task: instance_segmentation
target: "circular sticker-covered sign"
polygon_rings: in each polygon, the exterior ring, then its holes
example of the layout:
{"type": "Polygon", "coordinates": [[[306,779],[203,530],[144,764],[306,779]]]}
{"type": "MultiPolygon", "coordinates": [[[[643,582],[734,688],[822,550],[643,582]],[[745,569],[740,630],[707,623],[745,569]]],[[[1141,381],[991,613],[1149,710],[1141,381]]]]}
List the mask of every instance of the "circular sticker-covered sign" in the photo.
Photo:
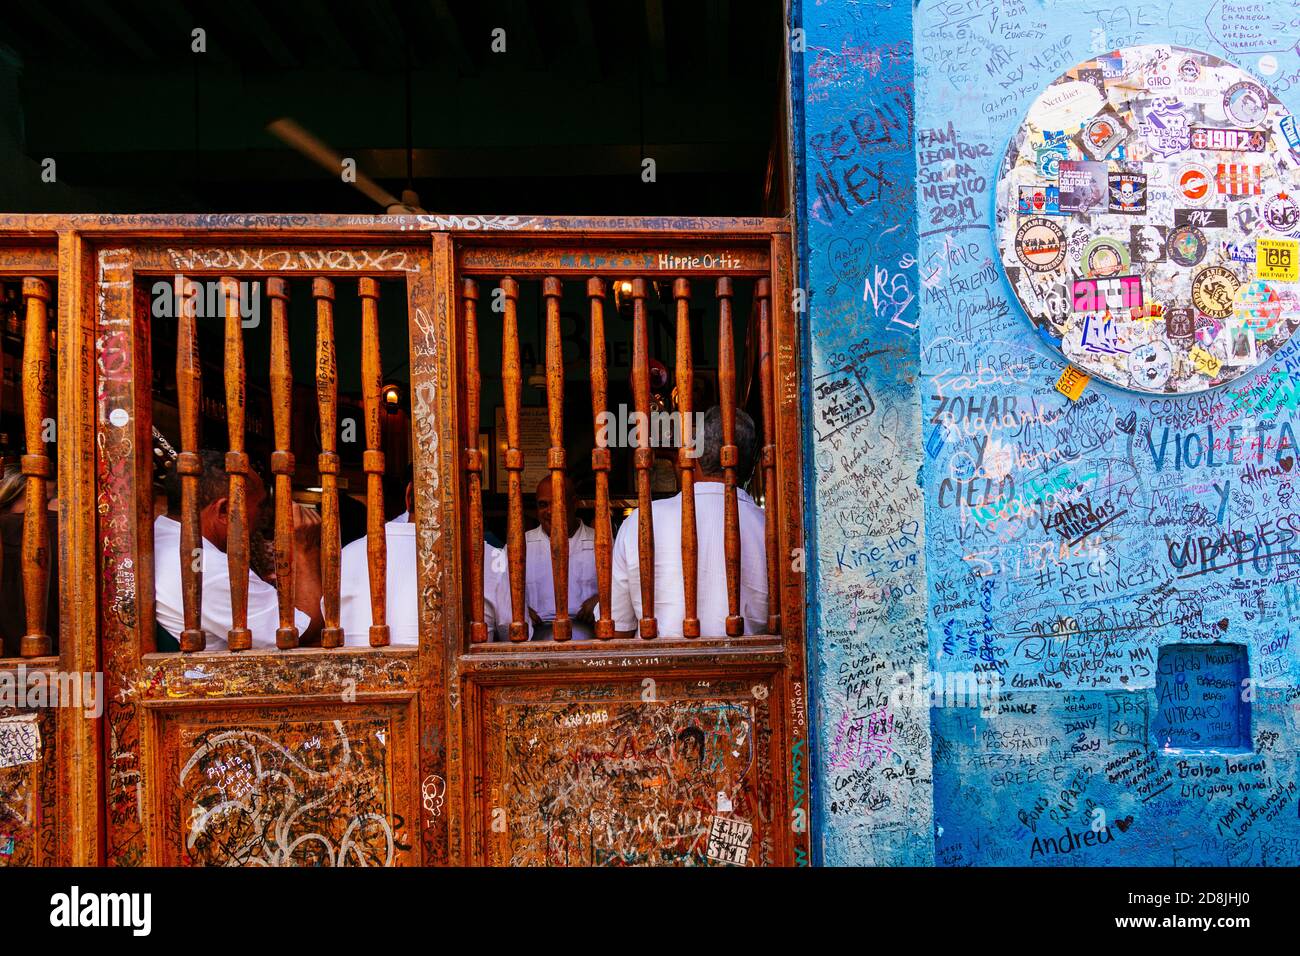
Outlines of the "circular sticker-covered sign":
{"type": "Polygon", "coordinates": [[[1000,259],[1014,294],[1037,329],[1065,358],[1093,376],[1122,387],[1152,393],[1187,393],[1229,382],[1271,358],[1300,324],[1300,133],[1294,118],[1259,80],[1210,54],[1178,46],[1149,45],[1121,49],[1082,63],[1060,76],[1037,97],[1004,156],[997,184],[996,213],[1000,259]]]}

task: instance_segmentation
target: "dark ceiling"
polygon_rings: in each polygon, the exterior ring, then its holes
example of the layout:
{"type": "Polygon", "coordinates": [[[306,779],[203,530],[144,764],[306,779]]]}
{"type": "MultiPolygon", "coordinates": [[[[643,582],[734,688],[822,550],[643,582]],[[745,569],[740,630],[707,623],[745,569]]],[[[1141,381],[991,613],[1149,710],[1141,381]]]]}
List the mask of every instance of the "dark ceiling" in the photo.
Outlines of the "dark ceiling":
{"type": "Polygon", "coordinates": [[[270,119],[292,117],[395,194],[406,186],[409,136],[414,186],[426,210],[442,212],[676,215],[747,215],[783,211],[765,197],[782,191],[767,175],[783,106],[782,6],[779,0],[418,0],[279,0],[176,0],[151,4],[143,0],[6,0],[0,17],[0,207],[7,211],[263,211],[380,212],[370,199],[291,150],[264,130],[270,119]],[[56,161],[57,183],[41,182],[41,162],[56,161]],[[656,182],[642,181],[642,158],[656,160],[656,182]],[[206,53],[193,53],[191,30],[206,31],[206,53]],[[505,30],[505,53],[492,52],[493,30],[505,30]]]}

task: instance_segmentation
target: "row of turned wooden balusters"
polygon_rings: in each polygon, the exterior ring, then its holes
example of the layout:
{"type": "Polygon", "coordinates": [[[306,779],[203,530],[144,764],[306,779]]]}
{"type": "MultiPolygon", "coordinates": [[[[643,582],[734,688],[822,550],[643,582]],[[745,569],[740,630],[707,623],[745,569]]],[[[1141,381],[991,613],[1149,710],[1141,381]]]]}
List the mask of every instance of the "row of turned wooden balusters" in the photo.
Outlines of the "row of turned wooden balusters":
{"type": "MultiPolygon", "coordinates": [[[[49,411],[48,309],[51,289],[44,280],[29,277],[23,284],[26,312],[23,374],[27,449],[21,465],[27,481],[22,561],[27,629],[20,648],[24,658],[49,654],[50,638],[45,632],[45,596],[50,565],[44,493],[53,471],[41,434],[49,411]]],[[[176,367],[182,445],[176,465],[181,487],[181,566],[185,625],[179,640],[182,651],[203,651],[206,639],[201,628],[202,574],[195,557],[203,552],[199,518],[201,370],[195,310],[197,288],[182,276],[174,288],[179,309],[176,367]]],[[[245,500],[250,462],[244,446],[246,381],[239,280],[221,278],[225,309],[225,386],[228,420],[229,530],[227,554],[233,622],[227,636],[230,651],[248,650],[247,593],[250,542],[245,500]]],[[[322,647],[341,647],[344,636],[339,624],[340,559],[337,432],[337,365],[333,322],[334,283],[318,277],[311,288],[317,311],[316,382],[321,434],[321,563],[324,622],[322,647]]],[[[299,644],[294,619],[292,480],[296,466],[290,446],[292,391],[285,279],[271,278],[266,285],[271,305],[271,391],[275,447],[270,465],[275,481],[275,560],[280,617],[276,646],[289,649],[299,644]]],[[[362,277],[362,382],[366,445],[362,465],[367,477],[368,563],[373,624],[369,636],[372,647],[390,643],[386,618],[386,550],[379,423],[381,378],[376,280],[362,277]]],[[[517,315],[518,283],[508,276],[499,283],[505,299],[502,368],[507,426],[508,554],[512,609],[510,640],[527,641],[520,415],[522,382],[517,315]]],[[[690,282],[679,278],[673,284],[677,324],[676,386],[681,423],[682,563],[685,579],[684,637],[698,637],[696,536],[691,447],[693,372],[690,342],[690,282]]],[[[726,577],[728,592],[727,636],[740,635],[740,541],[736,484],[734,341],[731,280],[723,277],[715,285],[720,306],[719,371],[724,431],[726,577]]],[[[554,528],[567,529],[562,346],[560,335],[561,280],[549,277],[542,282],[546,309],[546,372],[554,528]]],[[[610,612],[612,541],[608,480],[611,455],[598,425],[591,464],[596,478],[595,536],[600,617],[594,632],[602,640],[615,636],[610,612]]],[[[469,507],[471,641],[485,643],[481,452],[475,447],[465,449],[469,507]]],[[[772,499],[775,487],[774,409],[769,282],[761,278],[755,287],[759,311],[764,487],[772,499]]],[[[594,277],[587,282],[591,328],[591,398],[594,424],[607,409],[607,363],[604,326],[605,281],[594,277]]],[[[638,277],[630,283],[633,306],[633,389],[636,411],[648,416],[650,399],[646,281],[638,277]]],[[[478,435],[480,388],[476,281],[467,278],[463,285],[467,370],[467,436],[478,435]]],[[[653,521],[638,522],[643,638],[655,638],[653,521]]],[[[551,540],[556,613],[554,640],[567,641],[573,632],[568,610],[568,536],[560,533],[551,540]]],[[[770,634],[781,631],[775,501],[770,499],[766,526],[770,634]]],[[[644,427],[634,454],[640,514],[650,516],[652,451],[644,427]]]]}
{"type": "MultiPolygon", "coordinates": [[[[512,609],[508,635],[513,642],[527,641],[522,476],[525,462],[520,446],[522,374],[517,319],[518,282],[507,275],[499,283],[503,305],[502,380],[505,394],[507,495],[508,499],[507,549],[512,609]]],[[[611,615],[612,539],[608,481],[611,457],[600,422],[607,409],[607,359],[605,341],[605,281],[594,277],[585,286],[590,305],[590,382],[595,444],[591,466],[595,476],[595,551],[600,615],[595,624],[596,637],[608,640],[616,635],[611,615]]],[[[726,636],[741,636],[745,625],[740,612],[741,549],[737,489],[738,451],[735,442],[736,378],[731,278],[721,277],[715,283],[720,312],[718,350],[724,445],[721,452],[725,486],[724,545],[728,601],[726,636]]],[[[682,558],[685,612],[682,637],[699,637],[696,527],[693,474],[693,368],[690,326],[690,281],[679,277],[671,287],[676,306],[676,391],[682,446],[678,451],[682,498],[682,558]]],[[[760,374],[764,444],[761,461],[767,500],[765,541],[768,581],[768,634],[781,633],[774,436],[775,419],[770,290],[769,279],[759,279],[755,286],[760,332],[760,374]]],[[[564,383],[560,321],[561,281],[547,276],[542,285],[546,316],[546,387],[550,444],[547,463],[551,478],[553,529],[568,529],[564,435],[564,383]]],[[[643,616],[637,625],[641,638],[655,639],[659,632],[654,613],[654,531],[651,506],[651,472],[654,462],[647,428],[639,428],[634,458],[638,507],[638,546],[643,616]]],[[[467,484],[470,564],[470,636],[476,644],[490,640],[484,614],[482,479],[485,464],[477,446],[463,449],[467,484]]],[[[465,278],[462,288],[466,365],[467,439],[478,436],[481,387],[478,342],[478,282],[465,278]]],[[[648,417],[651,408],[645,278],[631,280],[633,335],[632,386],[635,411],[648,417]]],[[[554,640],[567,641],[573,634],[568,608],[568,535],[561,531],[550,536],[555,602],[554,640]]]]}
{"type": "MultiPolygon", "coordinates": [[[[202,574],[194,556],[201,554],[198,489],[203,467],[199,451],[199,406],[201,382],[193,282],[179,277],[175,295],[180,307],[176,360],[182,447],[176,463],[182,490],[181,557],[185,626],[180,639],[181,651],[203,651],[206,639],[201,628],[202,574]]],[[[337,362],[334,331],[334,282],[316,277],[311,288],[316,305],[316,389],[322,451],[318,458],[321,493],[321,571],[324,622],[321,647],[342,647],[345,636],[340,625],[340,544],[337,433],[337,362]]],[[[239,281],[225,276],[221,281],[225,311],[225,387],[228,422],[229,527],[227,553],[231,589],[232,625],[227,637],[230,651],[251,648],[251,633],[246,625],[249,570],[249,530],[246,511],[246,485],[250,464],[244,445],[246,383],[239,281]]],[[[288,287],[286,280],[272,277],[266,284],[271,306],[271,389],[274,441],[271,468],[275,481],[275,559],[280,621],[275,637],[282,650],[299,646],[294,607],[292,480],[297,466],[290,447],[292,388],[287,311],[288,287]]],[[[390,637],[386,619],[386,545],[382,480],[385,467],[379,424],[381,379],[378,314],[379,283],[374,278],[358,280],[362,309],[362,382],[365,443],[362,466],[367,478],[368,567],[373,624],[368,635],[372,646],[387,646],[390,637]]]]}

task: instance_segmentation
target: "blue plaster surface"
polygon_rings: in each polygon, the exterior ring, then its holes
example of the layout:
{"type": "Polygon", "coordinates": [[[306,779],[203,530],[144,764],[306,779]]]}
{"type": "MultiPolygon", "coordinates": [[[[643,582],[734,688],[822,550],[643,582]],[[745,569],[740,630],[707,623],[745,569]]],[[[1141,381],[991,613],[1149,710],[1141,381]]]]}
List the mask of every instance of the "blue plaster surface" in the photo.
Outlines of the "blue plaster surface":
{"type": "Polygon", "coordinates": [[[1036,336],[1003,282],[989,226],[998,159],[1035,95],[1066,67],[1116,47],[1163,42],[1206,50],[1253,72],[1295,112],[1300,111],[1300,3],[922,2],[826,2],[799,9],[808,51],[794,61],[805,101],[795,129],[806,322],[810,632],[818,862],[830,865],[1300,865],[1300,649],[1294,636],[1300,608],[1300,497],[1294,494],[1300,344],[1289,345],[1258,373],[1197,397],[1149,399],[1093,381],[1076,403],[1054,390],[1063,360],[1036,336]],[[1237,682],[1233,711],[1248,725],[1233,746],[1220,739],[1223,699],[1177,714],[1156,683],[1162,646],[1244,645],[1249,675],[1208,655],[1210,683],[1237,682]],[[1076,543],[1052,524],[1063,500],[1080,501],[1109,523],[1076,543]],[[1156,740],[1167,717],[1216,745],[1165,749],[1156,740]],[[906,691],[929,685],[936,673],[952,699],[930,703],[906,691]],[[966,693],[995,677],[1002,682],[996,701],[966,693]]]}

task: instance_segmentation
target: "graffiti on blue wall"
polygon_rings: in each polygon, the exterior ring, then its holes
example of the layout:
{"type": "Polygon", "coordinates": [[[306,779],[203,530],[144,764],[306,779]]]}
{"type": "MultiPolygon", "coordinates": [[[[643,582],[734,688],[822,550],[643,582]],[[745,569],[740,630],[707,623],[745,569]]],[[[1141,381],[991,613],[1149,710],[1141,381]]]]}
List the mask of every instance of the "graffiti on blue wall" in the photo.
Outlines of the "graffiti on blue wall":
{"type": "Polygon", "coordinates": [[[809,527],[816,529],[810,575],[819,851],[827,864],[1052,865],[1295,865],[1300,863],[1300,651],[1292,637],[1300,616],[1300,499],[1294,493],[1300,343],[1290,342],[1256,370],[1225,386],[1192,396],[1142,396],[1093,380],[1074,401],[1055,388],[1064,362],[1027,320],[1003,273],[992,228],[998,161],[1033,100],[1063,70],[1118,47],[1157,43],[1202,49],[1251,73],[1293,112],[1300,108],[1300,5],[1203,0],[1127,4],[982,0],[882,3],[804,5],[803,114],[797,118],[803,282],[807,289],[809,527]]]}

